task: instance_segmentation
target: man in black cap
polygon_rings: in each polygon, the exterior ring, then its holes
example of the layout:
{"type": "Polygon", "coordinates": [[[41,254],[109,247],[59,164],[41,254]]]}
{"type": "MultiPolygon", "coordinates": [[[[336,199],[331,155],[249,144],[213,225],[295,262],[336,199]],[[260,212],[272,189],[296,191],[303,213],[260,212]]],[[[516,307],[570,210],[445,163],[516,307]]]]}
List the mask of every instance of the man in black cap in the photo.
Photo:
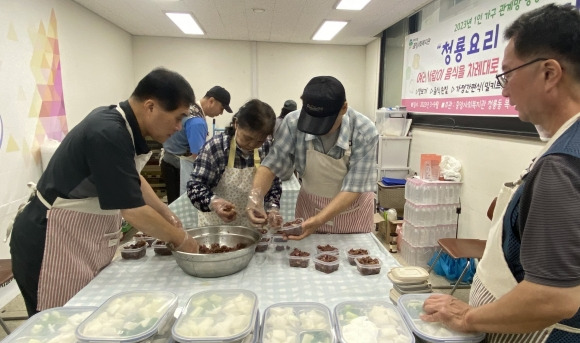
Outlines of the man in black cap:
{"type": "Polygon", "coordinates": [[[275,126],[274,133],[277,131],[286,115],[291,112],[297,110],[297,105],[295,101],[290,99],[285,101],[280,113],[281,114],[277,117],[275,126]]]}
{"type": "Polygon", "coordinates": [[[161,173],[166,185],[168,203],[171,203],[179,197],[180,179],[180,157],[186,157],[193,161],[201,149],[205,142],[208,135],[208,128],[205,116],[212,118],[219,116],[225,110],[230,113],[232,113],[230,106],[230,94],[227,90],[220,86],[213,86],[205,95],[202,99],[191,107],[189,116],[183,119],[182,124],[182,129],[170,137],[163,145],[163,155],[161,161],[161,173]]]}
{"type": "Polygon", "coordinates": [[[288,114],[276,134],[274,145],[254,177],[253,188],[248,200],[247,211],[251,221],[256,225],[263,224],[268,219],[262,204],[263,195],[269,188],[275,176],[282,176],[295,169],[303,180],[296,205],[295,218],[304,218],[301,235],[288,237],[297,240],[302,239],[313,233],[340,233],[369,232],[373,229],[374,193],[376,186],[376,150],[378,139],[378,134],[374,124],[364,115],[348,107],[344,88],[340,81],[330,76],[319,76],[313,78],[306,86],[301,97],[303,104],[302,109],[288,114]]]}

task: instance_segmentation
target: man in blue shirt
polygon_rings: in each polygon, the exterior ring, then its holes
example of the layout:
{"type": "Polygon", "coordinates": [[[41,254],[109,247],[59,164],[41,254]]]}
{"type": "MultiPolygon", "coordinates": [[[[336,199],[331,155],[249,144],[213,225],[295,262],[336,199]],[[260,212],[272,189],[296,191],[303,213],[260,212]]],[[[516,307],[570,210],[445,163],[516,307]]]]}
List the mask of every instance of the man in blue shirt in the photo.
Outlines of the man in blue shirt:
{"type": "Polygon", "coordinates": [[[301,239],[313,233],[342,233],[369,232],[373,229],[374,193],[376,186],[376,150],[378,139],[378,133],[372,121],[362,114],[349,107],[346,99],[345,90],[340,81],[331,76],[319,76],[314,78],[307,84],[301,97],[303,104],[302,109],[287,114],[275,135],[273,146],[257,171],[253,181],[253,189],[248,199],[247,212],[253,224],[260,225],[266,221],[266,214],[261,203],[275,176],[282,176],[296,170],[303,181],[297,201],[295,215],[305,220],[302,226],[303,231],[301,235],[288,237],[292,239],[301,239]]]}
{"type": "Polygon", "coordinates": [[[170,137],[163,145],[164,152],[161,163],[161,173],[166,185],[168,203],[171,203],[179,197],[180,177],[180,156],[186,156],[195,159],[205,142],[208,135],[208,128],[205,116],[212,118],[216,117],[223,113],[224,109],[228,112],[232,113],[230,106],[230,93],[222,87],[218,86],[213,86],[200,101],[191,107],[189,116],[183,119],[182,124],[182,129],[170,137]]]}

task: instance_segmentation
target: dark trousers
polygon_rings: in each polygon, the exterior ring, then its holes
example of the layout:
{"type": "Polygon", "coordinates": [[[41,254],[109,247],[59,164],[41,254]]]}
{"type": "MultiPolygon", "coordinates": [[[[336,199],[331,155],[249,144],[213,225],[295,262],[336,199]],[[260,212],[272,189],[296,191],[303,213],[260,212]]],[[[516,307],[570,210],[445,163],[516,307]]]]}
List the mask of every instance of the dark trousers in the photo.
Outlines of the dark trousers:
{"type": "Polygon", "coordinates": [[[45,244],[47,219],[46,218],[46,209],[35,197],[26,207],[21,214],[15,218],[10,244],[10,248],[13,274],[24,300],[29,317],[36,314],[37,310],[39,279],[43,257],[45,244]]]}
{"type": "Polygon", "coordinates": [[[166,187],[167,197],[167,201],[169,205],[180,196],[179,187],[180,189],[180,168],[177,168],[170,164],[162,160],[160,165],[161,169],[161,174],[164,180],[166,187]]]}

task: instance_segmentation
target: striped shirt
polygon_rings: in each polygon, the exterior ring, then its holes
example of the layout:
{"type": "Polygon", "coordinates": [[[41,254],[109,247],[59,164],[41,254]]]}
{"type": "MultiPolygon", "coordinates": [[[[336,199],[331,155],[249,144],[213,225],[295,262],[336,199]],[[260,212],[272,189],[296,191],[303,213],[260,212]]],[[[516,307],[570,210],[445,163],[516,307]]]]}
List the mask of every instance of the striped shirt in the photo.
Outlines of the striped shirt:
{"type": "MultiPolygon", "coordinates": [[[[198,209],[204,212],[210,212],[209,205],[211,198],[214,194],[212,190],[217,186],[227,165],[230,147],[231,136],[223,133],[212,137],[203,147],[193,164],[193,169],[190,179],[187,183],[187,194],[194,206],[198,209]]],[[[275,178],[272,186],[264,198],[265,204],[270,203],[279,206],[280,198],[282,193],[281,182],[279,178],[275,178]]],[[[241,150],[237,146],[234,162],[234,167],[239,169],[250,168],[254,167],[254,153],[244,156],[241,150]]],[[[258,150],[262,162],[270,150],[271,141],[267,140],[258,150]]]]}
{"type": "MultiPolygon", "coordinates": [[[[349,107],[343,118],[338,138],[334,146],[326,154],[336,159],[341,159],[351,143],[351,154],[348,167],[348,171],[343,181],[341,191],[354,192],[370,192],[375,191],[377,186],[376,167],[376,151],[378,139],[378,135],[375,125],[367,117],[349,107]]],[[[302,132],[296,129],[300,110],[287,114],[275,135],[274,143],[270,152],[262,164],[267,167],[275,174],[279,176],[284,175],[295,170],[302,176],[304,173],[306,161],[306,153],[309,141],[313,141],[313,147],[316,151],[324,152],[322,141],[320,137],[302,132]]]]}

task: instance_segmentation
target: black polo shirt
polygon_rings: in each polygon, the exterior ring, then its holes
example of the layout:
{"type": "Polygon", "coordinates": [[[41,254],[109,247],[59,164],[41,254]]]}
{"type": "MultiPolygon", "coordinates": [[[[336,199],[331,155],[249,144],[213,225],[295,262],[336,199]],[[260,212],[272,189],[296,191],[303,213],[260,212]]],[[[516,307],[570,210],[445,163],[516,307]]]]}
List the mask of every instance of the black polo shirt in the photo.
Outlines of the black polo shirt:
{"type": "Polygon", "coordinates": [[[51,205],[57,197],[68,199],[78,199],[92,197],[98,197],[101,208],[105,210],[135,208],[145,205],[140,186],[140,179],[136,169],[134,159],[135,153],[142,154],[149,152],[147,144],[141,133],[134,113],[127,100],[121,104],[133,133],[134,139],[134,145],[127,129],[125,121],[114,105],[96,108],[67,134],[55,152],[38,183],[37,189],[51,205]]]}

